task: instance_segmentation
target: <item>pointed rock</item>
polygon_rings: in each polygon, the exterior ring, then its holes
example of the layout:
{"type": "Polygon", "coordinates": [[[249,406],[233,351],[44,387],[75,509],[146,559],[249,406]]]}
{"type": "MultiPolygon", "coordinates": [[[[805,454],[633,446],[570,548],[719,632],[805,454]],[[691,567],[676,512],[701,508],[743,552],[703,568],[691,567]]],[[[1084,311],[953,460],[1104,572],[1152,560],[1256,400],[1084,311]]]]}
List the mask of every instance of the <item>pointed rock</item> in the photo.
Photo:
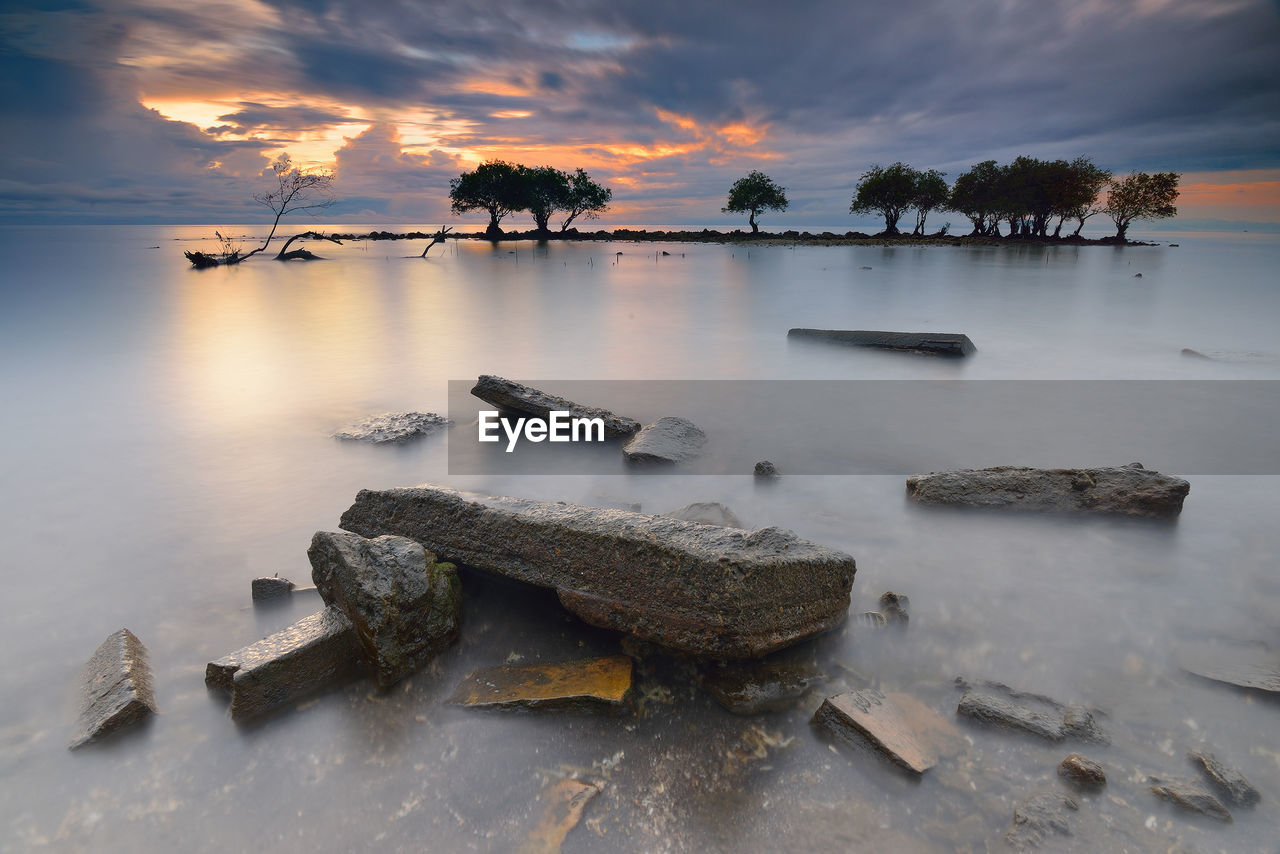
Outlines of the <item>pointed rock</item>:
{"type": "Polygon", "coordinates": [[[1223,796],[1226,801],[1234,806],[1251,807],[1260,802],[1260,793],[1241,773],[1223,764],[1210,752],[1203,750],[1189,752],[1189,759],[1198,765],[1208,780],[1223,796]]]}
{"type": "Polygon", "coordinates": [[[1228,809],[1217,798],[1198,782],[1186,780],[1163,781],[1153,777],[1149,779],[1152,784],[1150,791],[1158,797],[1171,802],[1183,810],[1200,814],[1225,823],[1230,823],[1234,820],[1228,809]]]}
{"type": "Polygon", "coordinates": [[[115,732],[132,726],[158,712],[147,651],[141,641],[126,627],[109,636],[97,649],[84,667],[81,677],[80,712],[76,731],[68,747],[75,749],[115,732]]]}

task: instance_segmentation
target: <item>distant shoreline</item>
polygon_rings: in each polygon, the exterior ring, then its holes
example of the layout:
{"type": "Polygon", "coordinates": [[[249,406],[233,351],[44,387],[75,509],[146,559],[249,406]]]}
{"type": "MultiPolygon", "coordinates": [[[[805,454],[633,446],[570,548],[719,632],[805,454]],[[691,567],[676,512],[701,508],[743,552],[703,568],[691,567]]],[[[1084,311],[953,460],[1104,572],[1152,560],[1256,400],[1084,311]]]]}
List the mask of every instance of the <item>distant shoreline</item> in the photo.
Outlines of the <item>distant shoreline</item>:
{"type": "MultiPolygon", "coordinates": [[[[510,231],[493,238],[485,232],[462,233],[452,232],[445,236],[451,240],[473,240],[499,243],[525,241],[548,243],[559,242],[649,242],[743,244],[761,246],[819,245],[916,246],[1157,246],[1161,243],[1117,239],[1113,236],[1103,238],[1067,237],[999,237],[933,234],[918,237],[907,234],[891,236],[850,231],[846,233],[797,231],[774,232],[722,231],[707,229],[692,231],[673,231],[634,229],[603,230],[587,232],[571,229],[565,232],[510,231]]],[[[333,233],[338,240],[430,240],[434,233],[416,231],[404,233],[373,231],[365,233],[333,233]]]]}

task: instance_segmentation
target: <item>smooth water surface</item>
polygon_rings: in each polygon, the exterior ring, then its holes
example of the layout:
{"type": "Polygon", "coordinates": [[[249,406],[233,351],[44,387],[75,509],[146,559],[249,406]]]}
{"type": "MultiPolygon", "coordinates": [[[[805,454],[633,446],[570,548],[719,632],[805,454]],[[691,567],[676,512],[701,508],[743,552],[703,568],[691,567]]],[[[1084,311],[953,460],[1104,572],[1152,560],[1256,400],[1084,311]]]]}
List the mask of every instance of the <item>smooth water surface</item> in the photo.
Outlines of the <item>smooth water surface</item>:
{"type": "MultiPolygon", "coordinates": [[[[206,228],[0,229],[5,267],[0,325],[0,385],[5,403],[0,492],[5,617],[0,622],[0,842],[3,850],[507,850],[521,843],[543,812],[542,789],[564,774],[602,783],[564,850],[765,850],[872,846],[891,851],[1002,850],[1015,803],[1040,788],[1061,789],[1055,765],[1076,748],[1106,765],[1112,780],[1103,794],[1082,796],[1072,835],[1053,844],[1080,851],[1193,849],[1272,852],[1280,814],[1280,703],[1186,675],[1177,665],[1181,645],[1226,640],[1280,647],[1280,479],[1198,474],[1178,524],[926,512],[905,503],[900,475],[789,476],[763,490],[749,476],[513,475],[450,477],[444,435],[390,448],[334,441],[332,431],[371,412],[447,409],[448,382],[493,373],[517,379],[1280,380],[1276,237],[1175,235],[1179,247],[917,248],[599,243],[557,245],[453,243],[420,260],[423,242],[319,244],[324,262],[284,264],[258,257],[235,268],[192,271],[180,250],[213,247],[206,228]],[[467,574],[462,642],[387,694],[355,682],[251,728],[237,728],[203,685],[204,665],[321,607],[315,592],[298,592],[283,608],[251,608],[249,579],[277,573],[308,584],[307,545],[314,530],[333,529],[359,489],[428,483],[607,506],[636,502],[655,513],[693,501],[725,501],[749,526],[778,525],[856,556],[853,613],[870,610],[886,589],[911,596],[907,631],[872,630],[855,621],[795,652],[816,660],[829,680],[792,711],[752,718],[731,716],[698,690],[692,664],[657,659],[638,667],[638,707],[625,717],[465,712],[442,704],[467,671],[509,660],[552,661],[618,651],[618,637],[578,624],[547,595],[467,574]],[[824,695],[869,684],[910,693],[959,726],[969,746],[918,781],[821,737],[807,722],[824,695]],[[126,625],[149,646],[162,715],[138,733],[70,754],[77,670],[106,635],[126,625]],[[954,677],[989,678],[1104,710],[1111,746],[1048,744],[956,720],[954,677]],[[1225,827],[1177,813],[1147,793],[1146,776],[1193,777],[1185,750],[1207,744],[1263,791],[1263,802],[1225,827]],[[967,332],[980,352],[962,361],[787,343],[789,326],[967,332]],[[1182,356],[1184,346],[1226,356],[1217,362],[1182,356]]],[[[785,449],[797,468],[819,470],[823,460],[787,441],[789,412],[712,436],[785,449]]],[[[1128,446],[1118,459],[1005,460],[1012,464],[1109,465],[1132,462],[1128,446]]],[[[631,415],[646,420],[672,413],[647,400],[631,415]]],[[[875,456],[878,430],[847,433],[875,456]]],[[[1164,452],[1156,433],[1144,440],[1148,465],[1164,452]]],[[[1255,429],[1276,429],[1266,410],[1255,429]]]]}

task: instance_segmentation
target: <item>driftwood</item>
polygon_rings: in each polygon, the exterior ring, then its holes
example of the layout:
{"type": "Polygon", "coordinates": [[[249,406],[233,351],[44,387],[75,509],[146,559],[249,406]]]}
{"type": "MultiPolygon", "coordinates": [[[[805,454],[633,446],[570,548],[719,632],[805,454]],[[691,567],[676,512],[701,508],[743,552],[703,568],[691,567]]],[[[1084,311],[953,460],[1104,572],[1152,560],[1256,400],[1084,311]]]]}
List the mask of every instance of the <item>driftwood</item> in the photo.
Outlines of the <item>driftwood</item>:
{"type": "Polygon", "coordinates": [[[315,255],[306,249],[300,249],[290,252],[289,247],[295,240],[307,238],[325,240],[341,245],[342,241],[335,236],[309,231],[291,237],[284,245],[276,256],[276,260],[286,261],[291,260],[314,260],[320,257],[315,255]]]}
{"type": "Polygon", "coordinates": [[[430,249],[439,243],[444,243],[446,239],[446,235],[453,227],[447,227],[442,225],[439,231],[432,236],[432,241],[427,246],[419,257],[425,258],[430,249]]]}

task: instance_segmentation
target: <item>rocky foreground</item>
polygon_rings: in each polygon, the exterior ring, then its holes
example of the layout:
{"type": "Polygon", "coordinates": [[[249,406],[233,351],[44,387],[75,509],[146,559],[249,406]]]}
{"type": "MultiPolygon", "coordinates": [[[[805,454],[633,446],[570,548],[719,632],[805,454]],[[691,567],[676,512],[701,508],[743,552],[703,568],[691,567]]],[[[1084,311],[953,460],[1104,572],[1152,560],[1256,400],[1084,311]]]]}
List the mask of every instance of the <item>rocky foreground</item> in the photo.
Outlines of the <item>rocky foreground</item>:
{"type": "Polygon", "coordinates": [[[832,628],[846,617],[855,570],[852,556],[801,539],[793,533],[772,527],[746,531],[620,510],[476,494],[425,486],[383,490],[362,490],[341,519],[341,528],[368,537],[390,534],[414,539],[440,558],[557,591],[563,605],[589,624],[620,631],[673,650],[712,659],[755,658],[832,628]]]}

